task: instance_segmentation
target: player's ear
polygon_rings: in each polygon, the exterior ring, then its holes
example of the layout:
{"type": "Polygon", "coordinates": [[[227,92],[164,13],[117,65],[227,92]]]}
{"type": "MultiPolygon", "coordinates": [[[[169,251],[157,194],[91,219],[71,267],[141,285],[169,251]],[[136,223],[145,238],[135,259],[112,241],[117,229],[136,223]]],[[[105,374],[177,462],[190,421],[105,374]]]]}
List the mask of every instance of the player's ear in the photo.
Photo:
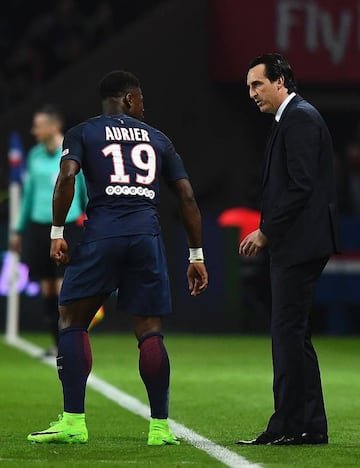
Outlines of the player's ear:
{"type": "Polygon", "coordinates": [[[132,100],[131,93],[128,93],[125,95],[125,99],[124,100],[126,104],[129,108],[132,106],[132,100]]]}

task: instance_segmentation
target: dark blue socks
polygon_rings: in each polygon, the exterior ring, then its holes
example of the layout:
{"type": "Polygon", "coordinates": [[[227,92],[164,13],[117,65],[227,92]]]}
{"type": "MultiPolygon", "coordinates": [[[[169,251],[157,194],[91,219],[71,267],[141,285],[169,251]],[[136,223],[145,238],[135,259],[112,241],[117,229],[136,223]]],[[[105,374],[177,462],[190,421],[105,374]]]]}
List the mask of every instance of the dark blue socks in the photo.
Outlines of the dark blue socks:
{"type": "Polygon", "coordinates": [[[167,352],[163,342],[163,336],[159,333],[149,333],[139,340],[140,357],[139,358],[139,371],[146,388],[150,405],[152,418],[164,419],[168,418],[169,392],[170,366],[167,352]]]}
{"type": "MultiPolygon", "coordinates": [[[[60,331],[59,342],[59,351],[57,362],[59,377],[62,383],[64,400],[64,411],[68,413],[84,413],[85,392],[87,379],[92,367],[92,357],[87,329],[69,327],[60,331]]],[[[139,360],[139,371],[147,391],[151,409],[151,418],[166,419],[168,416],[169,394],[170,365],[166,349],[163,343],[163,336],[159,333],[150,333],[139,340],[140,355],[139,360]]]]}
{"type": "Polygon", "coordinates": [[[92,367],[92,357],[89,339],[87,329],[68,327],[60,331],[59,336],[59,348],[57,360],[57,364],[59,377],[62,383],[64,400],[64,411],[70,413],[84,413],[85,392],[87,379],[92,367]]]}

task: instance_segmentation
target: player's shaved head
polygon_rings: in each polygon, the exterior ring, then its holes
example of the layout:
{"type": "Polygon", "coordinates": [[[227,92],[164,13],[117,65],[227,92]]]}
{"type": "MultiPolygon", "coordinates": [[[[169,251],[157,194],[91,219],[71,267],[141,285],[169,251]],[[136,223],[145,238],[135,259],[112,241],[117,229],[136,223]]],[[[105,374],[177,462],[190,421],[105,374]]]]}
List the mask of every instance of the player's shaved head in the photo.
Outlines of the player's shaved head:
{"type": "Polygon", "coordinates": [[[120,70],[116,70],[107,74],[100,80],[99,89],[102,102],[103,111],[105,115],[114,115],[122,113],[143,121],[144,115],[143,97],[138,78],[133,74],[127,71],[120,70]]]}
{"type": "Polygon", "coordinates": [[[107,74],[101,79],[99,84],[99,88],[101,99],[105,99],[109,97],[117,97],[123,95],[132,90],[140,87],[140,83],[137,77],[133,74],[127,71],[117,70],[118,71],[113,71],[107,74]]]}

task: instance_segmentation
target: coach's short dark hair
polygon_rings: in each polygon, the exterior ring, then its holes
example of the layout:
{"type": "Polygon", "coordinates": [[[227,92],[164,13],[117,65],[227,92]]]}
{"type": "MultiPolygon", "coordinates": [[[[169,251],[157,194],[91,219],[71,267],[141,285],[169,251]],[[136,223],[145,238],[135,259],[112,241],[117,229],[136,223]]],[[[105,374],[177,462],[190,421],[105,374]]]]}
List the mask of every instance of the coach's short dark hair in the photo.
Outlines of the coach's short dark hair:
{"type": "Polygon", "coordinates": [[[297,85],[295,77],[290,65],[287,61],[281,54],[275,53],[267,53],[257,57],[250,62],[248,66],[248,70],[260,64],[265,64],[265,76],[272,82],[273,82],[282,76],[284,77],[284,84],[287,89],[289,94],[297,91],[297,85]]]}
{"type": "Polygon", "coordinates": [[[100,80],[99,85],[99,91],[102,100],[108,97],[114,97],[119,96],[125,94],[129,91],[140,87],[140,83],[137,77],[133,74],[129,72],[121,70],[116,70],[118,71],[113,71],[107,74],[100,80]]]}

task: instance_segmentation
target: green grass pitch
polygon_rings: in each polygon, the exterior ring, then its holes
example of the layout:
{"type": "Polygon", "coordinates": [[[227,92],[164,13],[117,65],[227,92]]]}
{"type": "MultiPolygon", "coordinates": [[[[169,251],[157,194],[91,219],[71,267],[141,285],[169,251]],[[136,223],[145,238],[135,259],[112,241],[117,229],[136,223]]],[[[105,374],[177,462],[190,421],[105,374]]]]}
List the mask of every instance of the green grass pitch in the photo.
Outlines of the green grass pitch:
{"type": "MultiPolygon", "coordinates": [[[[213,441],[264,467],[343,468],[360,466],[360,338],[318,337],[314,339],[321,366],[329,423],[329,446],[277,447],[239,447],[233,444],[236,439],[251,437],[264,429],[272,410],[270,341],[268,337],[168,335],[165,339],[172,365],[171,414],[172,418],[213,441]]],[[[186,443],[178,447],[146,447],[148,421],[130,413],[91,389],[87,392],[87,420],[89,432],[89,443],[83,446],[33,445],[26,441],[26,433],[46,428],[49,421],[56,419],[61,410],[60,384],[54,369],[23,353],[6,345],[0,339],[0,467],[123,467],[180,467],[184,466],[215,467],[223,465],[203,452],[186,443]]],[[[138,375],[138,352],[135,339],[130,335],[104,334],[94,331],[92,337],[94,363],[93,370],[94,374],[147,403],[145,391],[138,375]]],[[[49,341],[48,335],[25,335],[28,340],[45,347],[49,341]]]]}

